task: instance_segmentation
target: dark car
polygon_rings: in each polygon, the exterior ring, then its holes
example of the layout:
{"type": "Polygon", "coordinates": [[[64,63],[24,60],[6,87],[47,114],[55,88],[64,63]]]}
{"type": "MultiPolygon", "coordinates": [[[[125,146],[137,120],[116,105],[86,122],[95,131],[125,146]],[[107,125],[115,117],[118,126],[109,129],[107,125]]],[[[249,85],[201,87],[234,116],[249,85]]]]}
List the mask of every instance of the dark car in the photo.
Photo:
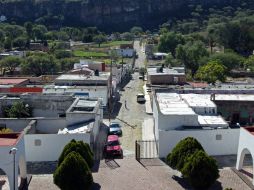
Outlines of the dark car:
{"type": "Polygon", "coordinates": [[[111,123],[109,126],[108,136],[109,135],[115,135],[122,136],[122,132],[121,127],[119,123],[111,123]]]}
{"type": "Polygon", "coordinates": [[[123,152],[120,144],[119,139],[117,135],[109,135],[107,139],[107,142],[105,146],[104,151],[105,158],[114,157],[118,157],[122,158],[123,156],[123,152]]]}

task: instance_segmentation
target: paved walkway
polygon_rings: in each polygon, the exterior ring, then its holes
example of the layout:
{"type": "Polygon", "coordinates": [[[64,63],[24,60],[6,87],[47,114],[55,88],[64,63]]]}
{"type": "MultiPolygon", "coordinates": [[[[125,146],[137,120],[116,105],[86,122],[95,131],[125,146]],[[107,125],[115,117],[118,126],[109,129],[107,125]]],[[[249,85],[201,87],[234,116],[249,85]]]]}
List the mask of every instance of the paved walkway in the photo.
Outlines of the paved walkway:
{"type": "Polygon", "coordinates": [[[153,118],[146,118],[145,117],[144,122],[142,126],[142,140],[155,140],[154,133],[154,123],[153,118]]]}

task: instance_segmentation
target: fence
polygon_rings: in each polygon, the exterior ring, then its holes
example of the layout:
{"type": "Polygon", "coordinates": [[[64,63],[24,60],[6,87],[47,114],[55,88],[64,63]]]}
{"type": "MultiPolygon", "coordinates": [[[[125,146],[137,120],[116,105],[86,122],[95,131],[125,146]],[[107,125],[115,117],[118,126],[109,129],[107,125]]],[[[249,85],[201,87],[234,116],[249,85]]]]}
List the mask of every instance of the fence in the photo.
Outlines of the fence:
{"type": "Polygon", "coordinates": [[[135,144],[135,152],[136,160],[139,161],[142,159],[153,159],[158,158],[158,154],[157,141],[153,140],[149,140],[145,141],[136,141],[135,144]]]}

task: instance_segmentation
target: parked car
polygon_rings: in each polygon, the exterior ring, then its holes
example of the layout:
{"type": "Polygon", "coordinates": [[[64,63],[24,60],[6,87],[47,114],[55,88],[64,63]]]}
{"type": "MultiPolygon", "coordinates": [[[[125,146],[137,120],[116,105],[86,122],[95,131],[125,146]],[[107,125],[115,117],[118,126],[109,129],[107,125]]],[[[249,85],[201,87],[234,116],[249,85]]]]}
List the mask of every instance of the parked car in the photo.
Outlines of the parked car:
{"type": "Polygon", "coordinates": [[[105,145],[104,152],[105,158],[113,158],[118,157],[122,158],[123,156],[123,152],[119,141],[119,137],[116,135],[109,135],[107,139],[107,141],[105,145]]]}
{"type": "Polygon", "coordinates": [[[140,93],[138,94],[137,95],[137,102],[139,103],[147,101],[145,99],[145,98],[144,94],[140,93]]]}
{"type": "Polygon", "coordinates": [[[119,123],[113,122],[109,125],[109,128],[108,135],[115,135],[122,136],[122,132],[121,125],[119,123]]]}

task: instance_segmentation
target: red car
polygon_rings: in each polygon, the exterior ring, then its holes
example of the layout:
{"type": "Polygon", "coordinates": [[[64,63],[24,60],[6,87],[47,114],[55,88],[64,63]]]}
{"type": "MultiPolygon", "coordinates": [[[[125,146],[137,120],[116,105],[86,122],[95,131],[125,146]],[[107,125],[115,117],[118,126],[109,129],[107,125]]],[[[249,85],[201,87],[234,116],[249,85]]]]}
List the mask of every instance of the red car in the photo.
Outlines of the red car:
{"type": "Polygon", "coordinates": [[[109,135],[107,139],[107,142],[104,149],[105,156],[106,158],[111,157],[121,157],[122,159],[123,153],[119,140],[119,137],[116,135],[109,135]]]}

